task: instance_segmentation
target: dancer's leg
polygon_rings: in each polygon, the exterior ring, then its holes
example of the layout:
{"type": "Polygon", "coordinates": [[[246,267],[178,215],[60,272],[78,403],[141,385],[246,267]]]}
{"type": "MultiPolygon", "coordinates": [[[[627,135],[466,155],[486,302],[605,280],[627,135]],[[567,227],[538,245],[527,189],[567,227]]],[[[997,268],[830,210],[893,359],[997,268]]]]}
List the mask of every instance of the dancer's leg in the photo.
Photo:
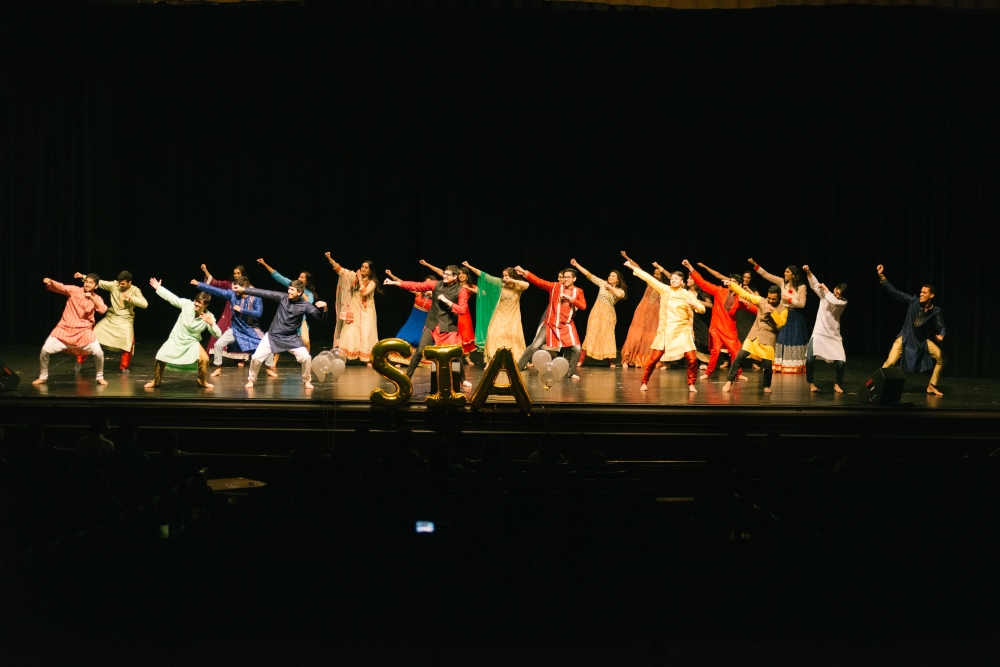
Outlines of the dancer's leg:
{"type": "Polygon", "coordinates": [[[198,372],[198,382],[199,386],[210,389],[214,387],[214,385],[210,384],[207,380],[208,369],[210,361],[208,354],[203,347],[198,345],[199,356],[197,364],[198,372]]]}
{"type": "Polygon", "coordinates": [[[687,364],[687,382],[689,386],[689,391],[693,393],[698,391],[694,386],[697,379],[698,363],[697,355],[695,351],[690,351],[684,354],[687,364]]]}
{"type": "Polygon", "coordinates": [[[771,389],[770,389],[773,372],[773,364],[772,360],[764,359],[760,362],[763,368],[764,380],[763,384],[765,393],[771,393],[771,389]]]}
{"type": "Polygon", "coordinates": [[[708,379],[714,372],[717,366],[720,353],[723,346],[723,340],[721,335],[716,329],[710,328],[709,333],[710,354],[708,363],[704,373],[702,374],[701,379],[708,379]]]}
{"type": "Polygon", "coordinates": [[[834,361],[836,375],[836,381],[834,387],[834,391],[837,393],[843,393],[842,385],[844,380],[844,373],[846,364],[845,361],[838,360],[834,361]]]}
{"type": "Polygon", "coordinates": [[[222,366],[223,360],[223,354],[226,347],[231,343],[235,342],[235,336],[232,328],[231,328],[224,332],[220,338],[216,340],[213,352],[215,366],[222,366]]]}
{"type": "Polygon", "coordinates": [[[727,381],[723,388],[723,392],[729,392],[733,383],[736,379],[742,364],[746,358],[750,357],[750,353],[747,350],[741,349],[733,359],[727,375],[727,381]]]}
{"type": "Polygon", "coordinates": [[[105,356],[103,350],[97,340],[95,340],[84,348],[95,360],[96,372],[96,379],[99,384],[107,384],[104,378],[104,368],[105,356]]]}
{"type": "Polygon", "coordinates": [[[525,350],[518,362],[518,366],[519,370],[524,370],[527,364],[531,359],[532,355],[544,345],[546,338],[546,328],[543,322],[537,329],[535,338],[532,342],[525,350]]]}
{"type": "Polygon", "coordinates": [[[902,354],[903,347],[902,344],[902,337],[898,337],[894,342],[887,359],[883,365],[883,368],[889,367],[895,365],[899,360],[902,354]]]}
{"type": "Polygon", "coordinates": [[[412,355],[406,371],[407,376],[411,378],[420,362],[423,355],[424,348],[433,343],[433,336],[430,330],[425,327],[418,343],[417,349],[412,355]]]}
{"type": "Polygon", "coordinates": [[[934,366],[928,387],[928,393],[932,393],[938,395],[943,395],[936,388],[942,371],[947,359],[940,347],[928,338],[927,343],[928,352],[935,362],[934,366]]]}
{"type": "Polygon", "coordinates": [[[49,336],[43,346],[40,355],[40,371],[38,379],[33,382],[33,384],[43,384],[47,379],[49,374],[48,372],[50,355],[65,350],[67,346],[56,338],[49,336]]]}
{"type": "Polygon", "coordinates": [[[649,378],[657,363],[663,355],[663,350],[655,350],[651,350],[651,354],[646,366],[644,368],[642,377],[640,390],[645,391],[649,378]]]}
{"type": "Polygon", "coordinates": [[[806,373],[806,378],[811,392],[817,392],[819,391],[818,387],[814,384],[814,375],[815,357],[813,349],[813,339],[810,337],[807,348],[805,361],[806,373]]]}
{"type": "Polygon", "coordinates": [[[307,352],[309,352],[311,348],[310,343],[310,339],[309,328],[307,320],[303,319],[300,329],[300,336],[302,339],[307,352]]]}
{"type": "Polygon", "coordinates": [[[166,362],[160,360],[156,360],[154,366],[154,377],[152,381],[144,385],[145,388],[152,388],[159,387],[162,381],[162,376],[166,366],[166,362]]]}
{"type": "Polygon", "coordinates": [[[735,360],[741,350],[742,345],[736,336],[731,335],[727,337],[722,337],[721,341],[723,345],[727,350],[730,357],[730,365],[737,365],[737,372],[736,377],[741,380],[745,381],[748,379],[743,376],[741,364],[737,364],[735,360]]]}
{"type": "Polygon", "coordinates": [[[313,388],[311,381],[311,363],[312,359],[307,348],[303,347],[295,348],[290,351],[298,362],[301,364],[301,378],[306,388],[313,388]]]}
{"type": "Polygon", "coordinates": [[[564,377],[573,379],[577,379],[580,377],[574,372],[581,357],[581,345],[577,344],[571,348],[571,354],[569,360],[569,368],[564,377]]]}
{"type": "Polygon", "coordinates": [[[248,388],[252,388],[256,379],[262,362],[271,355],[271,351],[269,335],[265,334],[251,358],[250,368],[248,374],[248,381],[245,386],[248,388]]]}
{"type": "Polygon", "coordinates": [[[133,340],[129,350],[123,350],[121,354],[120,366],[119,367],[123,373],[128,374],[130,370],[130,362],[134,352],[135,341],[133,336],[133,340]]]}

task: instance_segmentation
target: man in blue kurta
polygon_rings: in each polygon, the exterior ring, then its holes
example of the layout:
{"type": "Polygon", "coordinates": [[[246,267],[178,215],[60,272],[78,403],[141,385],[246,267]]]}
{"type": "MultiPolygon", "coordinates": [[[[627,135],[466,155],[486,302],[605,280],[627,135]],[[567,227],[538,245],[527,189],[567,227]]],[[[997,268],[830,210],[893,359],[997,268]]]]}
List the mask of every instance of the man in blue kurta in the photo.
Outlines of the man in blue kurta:
{"type": "Polygon", "coordinates": [[[935,292],[933,285],[927,284],[922,287],[919,295],[908,295],[895,288],[886,278],[883,272],[884,267],[880,264],[877,269],[881,285],[894,298],[908,305],[907,314],[902,327],[882,368],[893,366],[902,359],[902,369],[907,372],[925,372],[933,369],[926,392],[938,396],[944,395],[936,387],[946,358],[938,343],[944,340],[946,329],[941,309],[934,304],[935,292]]]}
{"type": "MultiPolygon", "coordinates": [[[[221,375],[222,369],[223,354],[229,344],[235,343],[241,352],[250,353],[255,351],[264,335],[259,326],[259,319],[263,313],[263,302],[261,298],[248,295],[238,295],[231,289],[225,289],[194,280],[190,283],[195,285],[201,290],[211,295],[226,299],[230,304],[233,315],[230,322],[230,326],[214,344],[214,364],[217,368],[212,374],[213,378],[221,375]]],[[[233,282],[234,286],[252,287],[247,277],[241,276],[233,282]]]]}
{"type": "Polygon", "coordinates": [[[267,333],[263,336],[252,357],[246,388],[252,389],[262,362],[272,353],[290,352],[302,366],[302,380],[306,389],[313,389],[310,376],[311,370],[311,357],[298,331],[307,315],[318,321],[325,321],[327,314],[327,303],[320,301],[314,305],[307,302],[303,295],[305,285],[302,281],[294,280],[288,287],[287,293],[277,292],[235,285],[233,290],[238,296],[246,295],[276,301],[280,304],[267,333]]]}

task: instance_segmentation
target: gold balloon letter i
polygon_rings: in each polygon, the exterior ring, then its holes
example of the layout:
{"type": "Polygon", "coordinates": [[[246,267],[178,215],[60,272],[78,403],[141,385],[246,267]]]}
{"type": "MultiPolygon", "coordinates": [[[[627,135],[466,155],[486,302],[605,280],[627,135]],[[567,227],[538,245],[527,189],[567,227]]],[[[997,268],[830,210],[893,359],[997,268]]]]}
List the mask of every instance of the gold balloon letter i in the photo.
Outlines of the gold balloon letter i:
{"type": "Polygon", "coordinates": [[[372,349],[372,366],[375,371],[396,386],[396,391],[390,394],[381,388],[374,389],[370,395],[371,402],[379,406],[392,408],[404,406],[409,400],[412,394],[413,386],[409,377],[402,371],[391,364],[387,358],[390,353],[395,352],[405,357],[409,356],[412,350],[408,342],[398,338],[390,338],[379,341],[372,349]]]}
{"type": "Polygon", "coordinates": [[[432,408],[453,407],[463,407],[466,403],[466,398],[464,394],[456,391],[453,387],[451,365],[452,360],[462,358],[462,346],[454,345],[444,345],[442,346],[429,346],[424,349],[424,357],[436,362],[437,384],[437,392],[427,395],[426,402],[427,406],[432,408]]]}

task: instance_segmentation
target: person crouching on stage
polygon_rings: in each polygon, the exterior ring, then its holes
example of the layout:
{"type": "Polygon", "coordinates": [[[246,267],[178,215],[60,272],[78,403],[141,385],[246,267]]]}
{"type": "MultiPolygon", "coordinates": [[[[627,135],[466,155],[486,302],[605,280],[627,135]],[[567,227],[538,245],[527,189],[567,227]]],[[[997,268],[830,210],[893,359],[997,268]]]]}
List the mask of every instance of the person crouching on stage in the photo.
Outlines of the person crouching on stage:
{"type": "Polygon", "coordinates": [[[679,271],[670,272],[669,285],[665,285],[643,270],[626,255],[625,266],[660,294],[660,304],[657,334],[651,345],[651,355],[643,371],[640,390],[646,391],[649,378],[657,363],[663,358],[668,361],[684,358],[687,364],[687,381],[690,393],[696,393],[695,383],[697,379],[698,362],[692,332],[692,323],[693,313],[704,313],[706,309],[703,303],[686,289],[684,275],[679,271]]]}
{"type": "Polygon", "coordinates": [[[267,332],[263,337],[252,356],[246,389],[252,389],[262,363],[273,353],[290,352],[301,365],[301,377],[305,389],[314,389],[311,380],[311,355],[298,331],[303,328],[306,315],[318,321],[325,321],[327,317],[327,303],[318,300],[315,305],[307,301],[304,295],[305,283],[300,280],[290,281],[286,293],[272,291],[235,285],[233,291],[239,296],[245,295],[279,302],[279,307],[267,332]]]}
{"type": "Polygon", "coordinates": [[[883,265],[879,264],[877,268],[881,286],[894,298],[908,304],[908,311],[902,327],[896,338],[883,368],[892,366],[901,360],[903,370],[907,372],[925,372],[933,369],[926,393],[938,396],[944,395],[936,387],[947,358],[938,344],[945,339],[946,331],[942,310],[934,304],[935,290],[934,285],[926,284],[921,288],[919,295],[907,295],[896,288],[885,278],[883,265]]]}
{"type": "Polygon", "coordinates": [[[199,386],[208,389],[214,388],[207,380],[209,361],[208,354],[201,344],[202,333],[207,329],[216,337],[222,336],[214,316],[206,310],[212,296],[204,292],[199,292],[193,300],[180,298],[162,286],[162,281],[150,277],[150,285],[160,297],[181,311],[167,340],[157,352],[154,368],[154,379],[143,386],[148,389],[161,386],[163,372],[168,365],[172,368],[180,370],[197,369],[197,381],[199,386]]]}
{"type": "MultiPolygon", "coordinates": [[[[716,369],[722,347],[729,351],[731,362],[735,359],[741,346],[737,331],[736,316],[741,309],[756,315],[756,307],[748,305],[727,288],[712,284],[706,281],[686,258],[681,262],[688,270],[696,285],[715,300],[709,329],[710,353],[708,365],[700,379],[709,379],[716,369]]],[[[746,380],[741,369],[737,368],[737,379],[746,380]]],[[[733,274],[728,277],[734,281],[740,280],[740,276],[733,274]]]]}
{"type": "MultiPolygon", "coordinates": [[[[126,375],[130,374],[130,361],[134,351],[134,308],[146,309],[148,304],[140,289],[132,283],[132,274],[128,271],[121,271],[115,281],[98,281],[98,288],[108,291],[111,297],[105,317],[94,328],[95,335],[103,350],[121,351],[120,372],[126,375]]],[[[76,361],[78,370],[87,355],[78,355],[76,361]]],[[[82,273],[76,273],[74,277],[85,281],[86,276],[82,273]]]]}
{"type": "Polygon", "coordinates": [[[66,296],[67,299],[61,319],[44,344],[40,354],[40,375],[32,384],[39,385],[47,383],[49,360],[51,354],[69,349],[73,353],[85,352],[94,356],[96,368],[96,382],[101,385],[108,385],[103,376],[104,354],[94,334],[95,313],[105,313],[107,308],[102,299],[95,291],[99,281],[99,275],[91,273],[85,277],[83,287],[62,284],[47,277],[43,281],[48,290],[66,296]]]}
{"type": "Polygon", "coordinates": [[[844,393],[842,388],[846,358],[840,328],[840,319],[847,304],[843,297],[847,285],[842,283],[830,290],[812,274],[808,265],[801,267],[806,275],[809,286],[820,297],[820,305],[812,334],[807,347],[806,364],[807,379],[811,392],[818,392],[819,388],[814,384],[814,364],[817,357],[835,365],[836,377],[834,387],[834,393],[844,393]]]}
{"type": "Polygon", "coordinates": [[[754,304],[758,311],[754,324],[729,370],[727,381],[723,388],[723,392],[729,392],[743,361],[751,355],[761,359],[764,377],[764,393],[770,393],[776,342],[778,330],[785,325],[788,315],[788,309],[781,297],[781,288],[774,284],[769,287],[766,299],[748,292],[733,281],[723,280],[724,284],[738,296],[754,304]]]}
{"type": "MultiPolygon", "coordinates": [[[[384,279],[384,285],[394,285],[411,292],[420,292],[431,291],[431,307],[426,317],[422,334],[416,349],[412,355],[406,372],[407,376],[412,377],[423,356],[424,348],[430,345],[455,345],[461,347],[462,343],[458,328],[458,318],[468,312],[468,304],[469,292],[458,282],[459,266],[453,264],[447,266],[442,272],[442,280],[426,280],[421,282],[405,281],[389,278],[384,279]]],[[[459,365],[462,388],[471,389],[472,384],[465,379],[464,363],[459,365]]]]}
{"type": "Polygon", "coordinates": [[[568,372],[563,376],[577,381],[581,378],[575,372],[581,353],[582,346],[573,319],[574,314],[579,310],[585,310],[587,306],[583,290],[574,286],[578,272],[572,268],[566,268],[559,273],[559,282],[546,281],[516,265],[515,272],[526,279],[528,283],[547,291],[549,295],[549,304],[544,317],[544,327],[539,329],[533,342],[526,349],[518,361],[518,367],[523,370],[534,353],[544,345],[557,350],[567,347],[571,349],[568,372]]]}

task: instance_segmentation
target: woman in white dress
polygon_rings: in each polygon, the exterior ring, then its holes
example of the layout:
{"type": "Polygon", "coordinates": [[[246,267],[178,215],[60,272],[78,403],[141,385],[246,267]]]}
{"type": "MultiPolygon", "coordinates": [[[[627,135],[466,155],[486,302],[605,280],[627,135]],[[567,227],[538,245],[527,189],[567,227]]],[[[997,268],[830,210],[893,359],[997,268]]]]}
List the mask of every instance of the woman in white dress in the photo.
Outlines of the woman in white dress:
{"type": "Polygon", "coordinates": [[[383,293],[374,277],[373,263],[366,260],[356,272],[342,266],[331,257],[331,252],[326,252],[325,256],[339,276],[338,283],[336,305],[337,320],[333,345],[344,351],[348,359],[359,359],[371,367],[371,350],[378,341],[376,310],[374,298],[374,292],[383,293]]]}

